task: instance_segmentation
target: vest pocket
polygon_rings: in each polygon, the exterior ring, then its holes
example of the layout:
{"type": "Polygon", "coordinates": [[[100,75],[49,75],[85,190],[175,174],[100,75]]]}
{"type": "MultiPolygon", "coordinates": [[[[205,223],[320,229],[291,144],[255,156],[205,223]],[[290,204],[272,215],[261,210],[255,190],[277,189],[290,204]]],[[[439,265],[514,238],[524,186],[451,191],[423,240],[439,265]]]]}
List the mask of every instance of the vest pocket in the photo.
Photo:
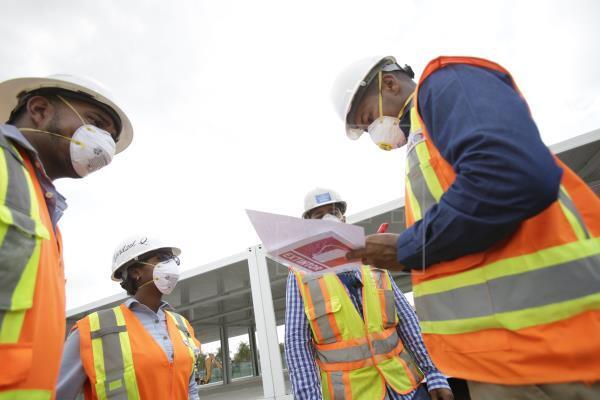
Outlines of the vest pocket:
{"type": "Polygon", "coordinates": [[[14,343],[9,344],[0,344],[0,358],[4,367],[0,375],[0,387],[15,385],[27,378],[31,367],[33,351],[32,344],[14,343]]]}
{"type": "MultiPolygon", "coordinates": [[[[0,244],[1,248],[0,255],[0,274],[3,278],[0,284],[0,312],[21,312],[32,307],[36,272],[39,261],[39,247],[42,239],[47,239],[44,225],[38,227],[36,221],[29,216],[16,209],[0,203],[0,229],[5,229],[5,233],[0,244]]],[[[2,342],[16,342],[19,338],[13,326],[10,331],[15,333],[8,338],[4,336],[2,342]]],[[[8,332],[6,328],[1,326],[7,321],[6,317],[0,319],[0,326],[4,332],[8,332]]]]}
{"type": "Polygon", "coordinates": [[[314,332],[317,336],[316,339],[320,342],[328,343],[334,341],[336,337],[337,326],[332,326],[332,319],[335,325],[335,316],[331,314],[341,311],[341,303],[338,297],[332,297],[327,300],[321,300],[314,303],[312,310],[307,310],[307,314],[314,332]]]}

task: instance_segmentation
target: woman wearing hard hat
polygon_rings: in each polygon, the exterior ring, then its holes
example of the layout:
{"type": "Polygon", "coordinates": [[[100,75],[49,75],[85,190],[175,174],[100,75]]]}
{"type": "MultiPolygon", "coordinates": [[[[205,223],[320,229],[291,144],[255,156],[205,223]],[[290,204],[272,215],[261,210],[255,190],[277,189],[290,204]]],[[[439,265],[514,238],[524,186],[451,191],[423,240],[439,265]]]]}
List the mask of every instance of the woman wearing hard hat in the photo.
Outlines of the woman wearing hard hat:
{"type": "Polygon", "coordinates": [[[170,294],[179,280],[179,248],[164,245],[155,239],[144,236],[137,236],[121,243],[114,252],[111,279],[118,281],[131,297],[118,306],[92,313],[77,322],[65,345],[57,391],[57,399],[75,399],[83,389],[86,399],[198,399],[197,385],[194,378],[194,367],[199,350],[199,343],[189,322],[182,316],[172,311],[167,303],[162,300],[163,294],[170,294]]]}

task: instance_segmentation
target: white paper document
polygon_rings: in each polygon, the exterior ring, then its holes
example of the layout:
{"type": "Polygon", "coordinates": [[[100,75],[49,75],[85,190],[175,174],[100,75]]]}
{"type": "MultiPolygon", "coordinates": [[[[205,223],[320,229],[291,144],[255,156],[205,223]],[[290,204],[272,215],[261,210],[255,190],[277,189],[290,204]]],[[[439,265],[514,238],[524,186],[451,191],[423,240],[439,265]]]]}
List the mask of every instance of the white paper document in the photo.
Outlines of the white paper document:
{"type": "Polygon", "coordinates": [[[334,270],[338,272],[360,266],[360,262],[349,262],[344,256],[350,250],[365,247],[365,235],[363,227],[333,221],[304,219],[252,210],[246,210],[249,218],[269,255],[286,266],[293,267],[308,273],[321,273],[334,270]]]}

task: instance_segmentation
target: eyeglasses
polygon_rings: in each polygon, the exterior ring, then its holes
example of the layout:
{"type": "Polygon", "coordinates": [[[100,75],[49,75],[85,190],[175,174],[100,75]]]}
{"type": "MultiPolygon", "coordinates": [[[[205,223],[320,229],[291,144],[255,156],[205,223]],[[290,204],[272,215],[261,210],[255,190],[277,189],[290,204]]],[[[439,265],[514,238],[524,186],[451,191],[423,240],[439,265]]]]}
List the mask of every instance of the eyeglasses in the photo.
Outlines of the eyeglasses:
{"type": "Polygon", "coordinates": [[[179,267],[180,263],[180,259],[176,256],[172,254],[168,253],[155,253],[145,258],[145,260],[137,260],[138,262],[142,264],[154,266],[159,263],[166,262],[172,260],[174,260],[179,267]],[[154,264],[148,262],[146,261],[153,258],[156,258],[158,261],[154,264]]]}

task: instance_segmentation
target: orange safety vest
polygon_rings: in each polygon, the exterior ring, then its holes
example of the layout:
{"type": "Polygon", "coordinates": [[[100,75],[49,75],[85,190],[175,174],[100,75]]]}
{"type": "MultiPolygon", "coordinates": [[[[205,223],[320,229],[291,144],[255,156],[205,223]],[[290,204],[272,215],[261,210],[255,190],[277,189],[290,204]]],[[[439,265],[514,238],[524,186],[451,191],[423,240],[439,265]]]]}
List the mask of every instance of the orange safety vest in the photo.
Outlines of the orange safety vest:
{"type": "Polygon", "coordinates": [[[137,317],[124,303],[112,309],[103,310],[91,314],[78,321],[76,325],[80,333],[80,354],[83,366],[88,378],[84,387],[85,399],[92,399],[188,399],[189,382],[194,372],[197,355],[193,353],[194,349],[199,350],[199,343],[194,336],[193,329],[183,317],[170,311],[165,311],[168,331],[174,349],[173,362],[169,362],[164,350],[147,331],[137,317]]]}
{"type": "MultiPolygon", "coordinates": [[[[564,170],[557,200],[539,214],[524,221],[514,234],[485,251],[429,266],[423,271],[413,272],[413,284],[416,307],[427,347],[437,367],[446,374],[470,380],[501,384],[534,384],[600,380],[600,241],[600,200],[578,176],[556,158],[557,164],[564,170]]],[[[408,142],[406,184],[406,220],[408,226],[421,219],[428,209],[439,201],[455,180],[455,171],[438,151],[418,112],[418,96],[414,95],[414,106],[411,112],[411,131],[408,142]]],[[[438,69],[454,64],[466,64],[501,72],[510,76],[504,68],[487,60],[463,57],[440,57],[430,62],[425,69],[416,91],[425,80],[438,69]]],[[[518,88],[510,77],[513,88],[518,92],[518,88]]]]}
{"type": "Polygon", "coordinates": [[[396,392],[404,394],[411,392],[422,382],[423,375],[398,336],[397,327],[399,323],[391,281],[387,271],[365,266],[361,266],[361,274],[363,285],[363,317],[358,313],[343,284],[335,273],[328,273],[321,275],[303,274],[293,269],[304,305],[305,312],[311,327],[316,360],[321,372],[322,393],[325,400],[358,399],[382,399],[387,396],[386,385],[391,386],[396,392]]]}
{"type": "Polygon", "coordinates": [[[0,375],[0,399],[47,400],[54,398],[55,388],[58,377],[65,334],[65,283],[61,249],[62,245],[58,228],[54,231],[43,192],[28,154],[19,150],[0,133],[0,277],[0,375]]]}

